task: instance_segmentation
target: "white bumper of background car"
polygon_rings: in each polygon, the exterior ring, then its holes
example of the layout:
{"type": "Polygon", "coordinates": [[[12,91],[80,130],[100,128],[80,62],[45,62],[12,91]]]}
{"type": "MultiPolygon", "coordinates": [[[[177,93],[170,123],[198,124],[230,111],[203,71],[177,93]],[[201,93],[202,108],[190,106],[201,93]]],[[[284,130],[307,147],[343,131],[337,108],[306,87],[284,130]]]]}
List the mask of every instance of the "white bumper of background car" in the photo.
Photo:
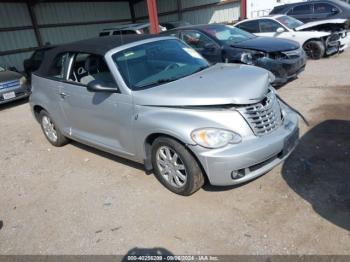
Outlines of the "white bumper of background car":
{"type": "Polygon", "coordinates": [[[338,50],[343,51],[346,49],[350,46],[350,32],[347,32],[346,35],[341,37],[340,42],[340,49],[338,50]]]}

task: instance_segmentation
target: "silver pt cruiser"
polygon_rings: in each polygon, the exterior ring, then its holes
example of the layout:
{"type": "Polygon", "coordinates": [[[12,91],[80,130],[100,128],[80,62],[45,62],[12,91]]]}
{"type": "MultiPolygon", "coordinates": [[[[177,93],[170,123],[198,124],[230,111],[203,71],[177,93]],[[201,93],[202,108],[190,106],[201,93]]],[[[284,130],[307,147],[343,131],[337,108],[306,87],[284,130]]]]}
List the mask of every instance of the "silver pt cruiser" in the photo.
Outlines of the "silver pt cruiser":
{"type": "Polygon", "coordinates": [[[32,92],[30,99],[31,108],[49,142],[55,146],[62,146],[71,139],[131,160],[145,164],[146,170],[152,170],[159,181],[172,192],[183,195],[189,195],[195,192],[207,182],[213,185],[223,186],[239,184],[253,179],[267,172],[284,160],[294,148],[298,140],[299,132],[297,115],[277,98],[274,90],[270,84],[274,76],[264,69],[256,67],[237,64],[217,64],[212,66],[195,51],[181,41],[171,37],[154,37],[142,36],[116,36],[87,40],[61,46],[49,51],[40,69],[33,75],[32,92]]]}

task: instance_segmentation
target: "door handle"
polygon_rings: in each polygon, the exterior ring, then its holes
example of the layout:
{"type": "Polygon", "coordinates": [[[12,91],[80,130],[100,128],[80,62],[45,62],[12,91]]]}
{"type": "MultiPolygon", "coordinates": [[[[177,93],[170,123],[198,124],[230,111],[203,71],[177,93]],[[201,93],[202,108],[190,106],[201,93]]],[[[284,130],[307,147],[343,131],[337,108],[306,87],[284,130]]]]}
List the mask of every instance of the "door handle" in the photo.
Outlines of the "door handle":
{"type": "Polygon", "coordinates": [[[62,92],[59,94],[62,99],[65,99],[68,95],[66,93],[62,92]]]}

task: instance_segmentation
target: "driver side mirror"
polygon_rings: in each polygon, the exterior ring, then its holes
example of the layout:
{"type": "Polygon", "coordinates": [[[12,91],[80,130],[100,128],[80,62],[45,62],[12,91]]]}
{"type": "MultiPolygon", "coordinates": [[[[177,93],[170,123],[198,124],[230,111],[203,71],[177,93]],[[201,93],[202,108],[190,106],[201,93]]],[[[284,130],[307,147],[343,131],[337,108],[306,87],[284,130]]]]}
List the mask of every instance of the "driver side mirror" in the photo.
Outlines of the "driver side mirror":
{"type": "Polygon", "coordinates": [[[110,87],[106,85],[103,81],[95,80],[93,80],[87,84],[87,90],[91,92],[97,92],[114,93],[119,93],[119,89],[116,87],[110,87]]]}
{"type": "Polygon", "coordinates": [[[278,29],[277,27],[276,33],[281,33],[285,32],[285,31],[283,27],[279,27],[278,29]]]}

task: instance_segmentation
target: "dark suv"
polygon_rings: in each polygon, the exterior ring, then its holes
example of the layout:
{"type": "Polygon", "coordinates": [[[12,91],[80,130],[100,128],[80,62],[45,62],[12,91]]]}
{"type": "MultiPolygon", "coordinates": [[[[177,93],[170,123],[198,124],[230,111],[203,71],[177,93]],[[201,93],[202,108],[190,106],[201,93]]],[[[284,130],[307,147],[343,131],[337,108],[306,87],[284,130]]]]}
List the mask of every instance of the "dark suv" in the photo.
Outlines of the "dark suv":
{"type": "Polygon", "coordinates": [[[272,10],[270,14],[283,14],[291,16],[296,18],[304,22],[308,22],[322,20],[338,18],[349,19],[350,17],[350,4],[339,0],[314,0],[316,1],[300,2],[296,3],[277,6],[272,10]]]}

